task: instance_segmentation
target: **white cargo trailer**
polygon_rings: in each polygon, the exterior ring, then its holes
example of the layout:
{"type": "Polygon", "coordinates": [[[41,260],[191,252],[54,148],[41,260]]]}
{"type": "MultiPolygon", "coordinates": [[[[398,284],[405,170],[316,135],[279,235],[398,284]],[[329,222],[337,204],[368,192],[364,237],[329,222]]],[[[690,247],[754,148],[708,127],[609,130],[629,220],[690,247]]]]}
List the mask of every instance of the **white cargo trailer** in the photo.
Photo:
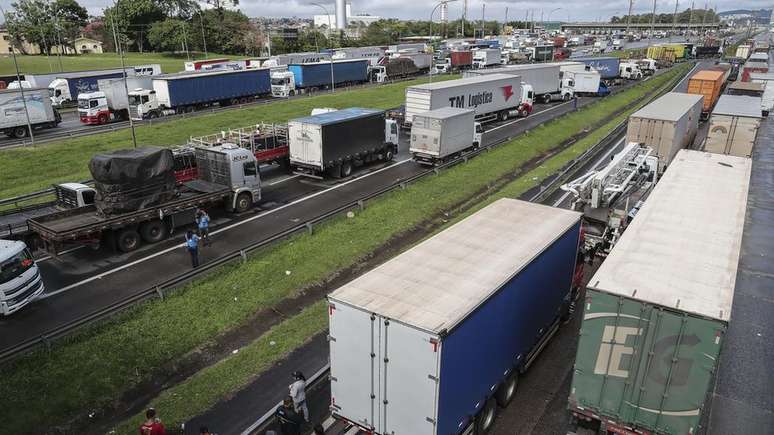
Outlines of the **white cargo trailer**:
{"type": "Polygon", "coordinates": [[[410,53],[400,53],[395,57],[402,58],[406,58],[411,59],[418,70],[422,71],[422,70],[426,71],[431,67],[433,58],[432,54],[427,53],[415,52],[410,53]]]}
{"type": "Polygon", "coordinates": [[[476,68],[486,68],[490,66],[499,65],[501,60],[501,49],[481,49],[473,51],[473,66],[476,68]]]}
{"type": "Polygon", "coordinates": [[[410,151],[414,160],[420,163],[429,164],[434,164],[456,155],[463,151],[477,147],[480,143],[481,134],[475,130],[480,128],[480,124],[475,122],[475,111],[471,109],[466,109],[450,107],[444,107],[435,110],[415,115],[411,130],[410,151]]]}
{"type": "Polygon", "coordinates": [[[53,108],[48,88],[23,88],[24,97],[22,100],[22,89],[12,89],[0,90],[0,131],[10,137],[23,138],[29,135],[28,123],[34,130],[56,127],[62,121],[59,113],[53,108]]]}
{"type": "Polygon", "coordinates": [[[626,141],[641,143],[652,147],[659,159],[659,172],[663,172],[680,149],[686,148],[692,144],[698,130],[698,124],[703,106],[703,96],[694,94],[671,92],[662,96],[636,112],[629,117],[626,141]]]}
{"type": "Polygon", "coordinates": [[[470,77],[493,74],[508,74],[521,76],[521,81],[532,86],[536,101],[539,102],[547,103],[556,98],[567,99],[573,96],[571,90],[561,88],[560,77],[560,64],[543,64],[511,65],[505,67],[480,70],[471,70],[463,72],[463,78],[470,77]]]}
{"type": "Polygon", "coordinates": [[[754,83],[764,83],[764,91],[761,105],[764,116],[768,116],[769,112],[774,108],[774,73],[758,73],[754,72],[750,74],[750,81],[754,83]]]}
{"type": "Polygon", "coordinates": [[[744,157],[751,157],[752,150],[762,118],[761,109],[761,97],[734,95],[722,95],[718,101],[711,115],[707,138],[704,147],[706,152],[744,157]]]}
{"type": "Polygon", "coordinates": [[[476,119],[483,123],[497,119],[506,119],[510,116],[527,116],[532,110],[532,102],[533,94],[531,85],[522,83],[520,76],[505,74],[496,74],[413,86],[406,88],[405,119],[405,126],[410,126],[415,115],[444,107],[470,108],[476,111],[476,119]]]}

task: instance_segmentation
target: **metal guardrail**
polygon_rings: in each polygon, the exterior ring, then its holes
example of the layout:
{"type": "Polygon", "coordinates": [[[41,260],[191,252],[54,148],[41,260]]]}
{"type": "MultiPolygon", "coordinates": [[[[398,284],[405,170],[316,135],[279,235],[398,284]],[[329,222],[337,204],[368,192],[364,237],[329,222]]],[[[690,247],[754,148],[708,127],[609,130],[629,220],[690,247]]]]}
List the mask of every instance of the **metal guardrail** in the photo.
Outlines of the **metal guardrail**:
{"type": "MultiPolygon", "coordinates": [[[[306,221],[262,240],[233,251],[205,264],[196,269],[190,270],[127,297],[92,313],[82,316],[39,336],[0,350],[0,363],[9,360],[41,346],[50,347],[54,340],[61,338],[78,329],[95,321],[106,318],[135,304],[154,297],[165,298],[165,292],[204,274],[208,271],[236,260],[247,261],[247,254],[299,232],[313,232],[313,226],[354,208],[365,209],[365,202],[397,189],[404,189],[407,185],[439,171],[468,161],[469,159],[509,141],[521,134],[506,137],[491,144],[464,154],[450,161],[414,175],[406,179],[400,180],[306,221]]],[[[562,151],[563,147],[548,153],[534,164],[538,165],[562,151]]],[[[574,111],[569,111],[550,120],[554,120],[574,111]]]]}

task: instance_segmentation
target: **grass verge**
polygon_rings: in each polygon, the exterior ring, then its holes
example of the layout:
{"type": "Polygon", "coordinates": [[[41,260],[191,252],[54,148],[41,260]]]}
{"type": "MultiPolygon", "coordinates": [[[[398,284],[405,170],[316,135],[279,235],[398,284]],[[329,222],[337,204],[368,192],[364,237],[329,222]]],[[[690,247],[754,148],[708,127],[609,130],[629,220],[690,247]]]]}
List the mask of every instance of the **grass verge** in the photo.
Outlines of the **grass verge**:
{"type": "MultiPolygon", "coordinates": [[[[327,94],[285,101],[276,101],[271,104],[231,110],[208,115],[199,115],[193,118],[136,127],[138,145],[174,146],[186,143],[190,136],[211,134],[229,128],[243,127],[258,122],[283,122],[296,117],[308,115],[314,107],[365,107],[383,109],[395,107],[401,104],[405,98],[405,88],[426,81],[422,79],[411,81],[327,94]]],[[[87,164],[91,157],[96,153],[123,148],[131,147],[131,132],[127,129],[119,131],[93,135],[33,146],[0,151],[0,198],[8,198],[43,189],[55,183],[91,179],[87,164]]],[[[443,76],[434,80],[448,80],[457,76],[443,76]]]]}
{"type": "Polygon", "coordinates": [[[661,87],[688,68],[679,67],[669,72],[554,121],[544,124],[512,141],[464,164],[453,167],[439,176],[425,178],[404,190],[394,191],[371,203],[353,218],[337,218],[319,226],[313,235],[299,235],[251,257],[247,263],[225,267],[177,291],[164,300],[145,303],[109,321],[58,343],[51,352],[38,351],[0,368],[0,391],[15,399],[6,403],[5,426],[9,432],[24,433],[64,423],[85,410],[109,407],[115,397],[153,374],[156,369],[209,342],[225,331],[239,325],[255,312],[266,309],[310,284],[323,282],[337,271],[353,265],[397,235],[414,228],[430,217],[486,188],[490,181],[515,172],[526,162],[544,154],[588,126],[598,125],[634,101],[661,87]]]}

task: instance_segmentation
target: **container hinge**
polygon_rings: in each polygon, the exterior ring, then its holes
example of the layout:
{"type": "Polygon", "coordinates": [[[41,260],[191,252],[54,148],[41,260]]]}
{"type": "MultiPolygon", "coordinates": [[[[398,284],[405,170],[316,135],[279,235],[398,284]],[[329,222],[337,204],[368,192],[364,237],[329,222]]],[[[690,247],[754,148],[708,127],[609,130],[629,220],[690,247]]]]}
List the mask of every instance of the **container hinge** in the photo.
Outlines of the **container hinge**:
{"type": "Polygon", "coordinates": [[[330,380],[334,382],[338,381],[337,380],[337,377],[333,376],[330,376],[330,380]]]}
{"type": "Polygon", "coordinates": [[[330,335],[328,335],[328,341],[336,342],[336,338],[330,335]]]}
{"type": "Polygon", "coordinates": [[[430,417],[426,417],[426,421],[427,421],[434,425],[436,424],[436,420],[430,417]]]}
{"type": "Polygon", "coordinates": [[[435,381],[433,382],[438,382],[438,377],[434,376],[430,374],[428,376],[429,379],[435,381]]]}

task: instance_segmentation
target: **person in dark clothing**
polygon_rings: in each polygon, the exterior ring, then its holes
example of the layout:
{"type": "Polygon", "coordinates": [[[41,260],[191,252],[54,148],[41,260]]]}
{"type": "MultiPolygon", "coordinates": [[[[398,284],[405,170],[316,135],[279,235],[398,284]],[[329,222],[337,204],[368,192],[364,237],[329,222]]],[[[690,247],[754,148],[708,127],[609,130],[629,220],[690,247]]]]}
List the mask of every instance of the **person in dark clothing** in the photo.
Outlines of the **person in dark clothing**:
{"type": "Polygon", "coordinates": [[[196,269],[199,265],[199,255],[198,253],[199,237],[190,230],[186,232],[185,240],[186,238],[186,247],[191,257],[192,267],[196,269]]]}
{"type": "Polygon", "coordinates": [[[283,404],[278,407],[275,414],[280,426],[280,431],[282,435],[301,435],[301,428],[304,422],[303,417],[296,412],[294,408],[293,399],[289,396],[284,399],[283,404]]]}

